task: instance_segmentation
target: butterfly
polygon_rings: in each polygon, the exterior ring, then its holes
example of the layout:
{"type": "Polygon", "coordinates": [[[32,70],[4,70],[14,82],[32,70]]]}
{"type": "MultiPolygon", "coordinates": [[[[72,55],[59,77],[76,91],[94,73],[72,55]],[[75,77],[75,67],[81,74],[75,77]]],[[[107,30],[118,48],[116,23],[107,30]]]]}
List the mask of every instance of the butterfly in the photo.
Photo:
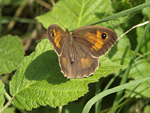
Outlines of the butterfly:
{"type": "Polygon", "coordinates": [[[96,71],[96,70],[99,66],[99,57],[103,55],[116,43],[117,39],[117,34],[112,30],[108,28],[100,26],[89,26],[81,27],[75,30],[71,33],[70,32],[67,28],[65,32],[62,28],[55,24],[53,24],[49,26],[47,30],[48,37],[54,49],[58,56],[59,60],[59,64],[61,68],[61,71],[64,75],[65,76],[70,79],[73,78],[79,78],[88,77],[96,71]]]}

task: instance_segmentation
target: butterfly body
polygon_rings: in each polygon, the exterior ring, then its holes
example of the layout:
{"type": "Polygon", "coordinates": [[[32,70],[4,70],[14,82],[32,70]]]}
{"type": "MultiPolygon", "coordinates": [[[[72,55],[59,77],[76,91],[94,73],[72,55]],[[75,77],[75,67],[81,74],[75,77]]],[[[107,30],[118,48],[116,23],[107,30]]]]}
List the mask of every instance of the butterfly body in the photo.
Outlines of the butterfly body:
{"type": "Polygon", "coordinates": [[[59,58],[59,63],[61,68],[61,72],[68,78],[78,78],[87,77],[94,73],[97,68],[98,68],[99,64],[99,60],[98,60],[100,56],[105,54],[115,43],[117,39],[117,37],[116,33],[112,30],[111,29],[99,26],[92,26],[82,27],[77,29],[70,34],[69,30],[63,31],[58,25],[53,24],[48,27],[48,35],[49,39],[53,46],[59,58]]]}

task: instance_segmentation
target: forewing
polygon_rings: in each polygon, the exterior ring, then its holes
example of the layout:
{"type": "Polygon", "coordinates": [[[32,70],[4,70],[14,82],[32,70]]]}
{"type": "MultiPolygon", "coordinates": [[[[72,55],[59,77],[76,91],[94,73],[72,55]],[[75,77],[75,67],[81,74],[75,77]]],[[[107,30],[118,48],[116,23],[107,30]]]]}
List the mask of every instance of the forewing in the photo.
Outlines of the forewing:
{"type": "Polygon", "coordinates": [[[69,47],[69,45],[67,44],[65,45],[62,53],[60,57],[59,55],[59,62],[61,69],[61,70],[65,77],[66,75],[67,77],[68,78],[78,78],[87,77],[94,73],[97,68],[98,68],[99,64],[98,58],[96,58],[92,57],[90,53],[82,47],[79,45],[75,43],[73,43],[72,48],[72,55],[74,56],[72,61],[70,58],[69,47]]]}
{"type": "Polygon", "coordinates": [[[76,43],[77,43],[81,46],[83,47],[91,53],[94,57],[98,57],[105,54],[116,42],[117,40],[117,34],[112,30],[108,28],[100,26],[86,26],[88,27],[83,27],[79,28],[72,32],[72,35],[76,43]]]}
{"type": "Polygon", "coordinates": [[[58,55],[60,55],[62,51],[63,47],[63,45],[64,45],[66,40],[65,37],[65,32],[62,30],[64,29],[60,29],[62,28],[57,25],[53,24],[49,26],[47,30],[48,37],[55,50],[58,55]]]}

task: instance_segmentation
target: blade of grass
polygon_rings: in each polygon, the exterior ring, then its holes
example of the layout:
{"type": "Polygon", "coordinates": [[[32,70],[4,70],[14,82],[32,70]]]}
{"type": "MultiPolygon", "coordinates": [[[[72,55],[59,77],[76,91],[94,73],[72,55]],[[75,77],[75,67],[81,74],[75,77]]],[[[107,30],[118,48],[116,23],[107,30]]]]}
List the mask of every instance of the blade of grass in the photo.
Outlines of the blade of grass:
{"type": "Polygon", "coordinates": [[[104,97],[108,95],[119,91],[127,88],[132,86],[137,85],[150,79],[150,77],[146,77],[148,78],[145,78],[138,80],[128,83],[118,86],[114,88],[112,88],[102,92],[95,96],[87,102],[83,109],[82,113],[89,113],[90,110],[93,105],[98,101],[104,97]]]}
{"type": "MultiPolygon", "coordinates": [[[[114,81],[118,75],[121,75],[119,74],[123,71],[122,70],[121,68],[118,73],[114,74],[116,75],[112,77],[114,78],[111,78],[111,79],[104,89],[103,91],[107,90],[114,81]]],[[[95,106],[97,106],[97,111],[99,111],[95,113],[101,112],[101,105],[102,99],[98,101],[95,106]]],[[[120,64],[123,65],[123,62],[128,49],[128,48],[127,46],[123,56],[120,64]]],[[[96,109],[95,110],[96,112],[96,109]]]]}
{"type": "Polygon", "coordinates": [[[121,17],[123,17],[124,16],[132,13],[138,11],[142,9],[150,6],[150,2],[146,2],[148,3],[145,3],[141,5],[139,5],[135,7],[125,10],[120,12],[107,17],[99,20],[99,21],[86,25],[86,26],[93,25],[103,22],[115,19],[121,17]]]}
{"type": "MultiPolygon", "coordinates": [[[[95,113],[100,113],[101,112],[101,106],[102,105],[101,102],[102,102],[102,99],[96,102],[96,104],[95,104],[95,113]]],[[[113,76],[113,78],[111,78],[111,79],[106,86],[103,91],[107,90],[114,81],[116,77],[118,76],[118,74],[116,74],[115,76],[113,76]]],[[[100,86],[101,85],[101,81],[98,82],[98,83],[96,83],[96,95],[100,93],[101,90],[101,87],[100,86]],[[98,83],[100,84],[99,87],[98,87],[98,83]],[[98,88],[100,88],[98,89],[98,88]]]]}
{"type": "Polygon", "coordinates": [[[148,51],[148,52],[143,54],[135,59],[135,61],[139,60],[139,59],[144,57],[149,54],[150,54],[150,51],[148,51]]]}
{"type": "MultiPolygon", "coordinates": [[[[95,95],[99,94],[101,91],[102,90],[101,87],[102,82],[100,78],[99,82],[96,83],[96,90],[95,95]]],[[[95,105],[95,113],[99,113],[101,109],[101,101],[97,101],[95,105]]]]}
{"type": "MultiPolygon", "coordinates": [[[[15,13],[16,14],[12,17],[17,17],[15,18],[19,17],[19,16],[29,1],[27,0],[23,0],[25,1],[22,1],[21,5],[20,5],[15,13]]],[[[8,26],[7,29],[8,31],[12,29],[14,27],[15,23],[15,21],[11,21],[8,26]]]]}
{"type": "Polygon", "coordinates": [[[24,23],[30,23],[34,24],[38,21],[34,20],[25,18],[20,18],[12,17],[2,16],[1,20],[2,18],[1,23],[3,24],[8,23],[10,21],[14,21],[24,23]]]}
{"type": "MultiPolygon", "coordinates": [[[[148,31],[150,26],[150,22],[149,22],[145,29],[143,34],[138,44],[132,57],[129,63],[127,70],[126,70],[122,80],[120,84],[121,85],[125,83],[126,83],[129,73],[130,70],[136,56],[138,52],[145,37],[148,31]]],[[[119,91],[121,92],[117,92],[117,94],[115,100],[113,104],[113,106],[114,108],[117,104],[123,93],[123,91],[119,91]]]]}
{"type": "MultiPolygon", "coordinates": [[[[115,108],[112,108],[111,111],[108,112],[111,113],[116,109],[119,108],[120,110],[123,106],[124,105],[130,101],[134,99],[137,100],[134,98],[138,95],[142,96],[142,97],[146,98],[148,97],[144,97],[144,96],[140,94],[143,92],[149,88],[150,87],[147,87],[141,91],[137,93],[132,97],[131,98],[130,96],[135,90],[140,84],[138,85],[131,91],[130,90],[130,95],[128,96],[127,95],[127,94],[122,97],[120,101],[119,103],[120,103],[117,107],[116,105],[115,108]],[[122,100],[126,99],[125,101],[122,100]],[[120,104],[121,101],[123,102],[121,103],[120,104]],[[128,98],[126,97],[130,97],[129,98],[128,98]]],[[[119,111],[116,112],[121,113],[119,111]]]]}
{"type": "MultiPolygon", "coordinates": [[[[150,6],[150,2],[146,2],[148,3],[145,3],[141,5],[139,5],[135,7],[122,11],[118,13],[112,15],[105,18],[101,19],[98,21],[85,25],[86,26],[93,25],[103,22],[112,20],[123,16],[127,15],[131,13],[133,13],[149,6],[150,6]]],[[[72,31],[71,29],[71,32],[75,30],[74,28],[72,31]]]]}

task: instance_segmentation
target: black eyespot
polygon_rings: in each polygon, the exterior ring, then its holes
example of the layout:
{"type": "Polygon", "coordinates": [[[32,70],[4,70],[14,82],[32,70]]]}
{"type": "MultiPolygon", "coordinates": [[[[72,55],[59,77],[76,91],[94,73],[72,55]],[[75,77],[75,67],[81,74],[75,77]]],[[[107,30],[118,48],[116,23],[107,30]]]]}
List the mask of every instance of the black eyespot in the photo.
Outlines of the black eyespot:
{"type": "Polygon", "coordinates": [[[51,34],[54,38],[54,33],[55,32],[51,31],[51,34]]]}
{"type": "Polygon", "coordinates": [[[102,33],[102,37],[104,40],[107,36],[105,33],[102,33]]]}

